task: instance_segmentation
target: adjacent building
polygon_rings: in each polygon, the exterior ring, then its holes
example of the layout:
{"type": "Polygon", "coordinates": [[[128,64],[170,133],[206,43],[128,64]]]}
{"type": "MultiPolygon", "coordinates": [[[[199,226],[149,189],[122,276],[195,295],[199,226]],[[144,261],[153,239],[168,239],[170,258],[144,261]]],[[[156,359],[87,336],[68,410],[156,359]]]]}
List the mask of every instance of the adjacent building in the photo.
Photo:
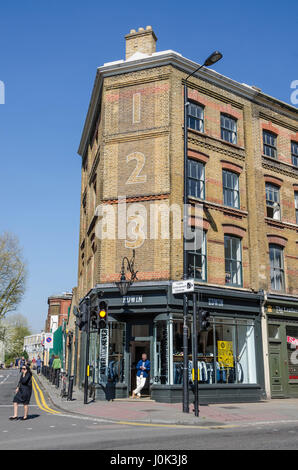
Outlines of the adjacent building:
{"type": "MultiPolygon", "coordinates": [[[[189,277],[194,278],[200,306],[211,313],[211,326],[207,332],[200,331],[198,336],[200,364],[200,400],[209,402],[258,400],[272,396],[298,396],[298,370],[293,353],[298,342],[298,129],[296,108],[267,95],[258,88],[237,82],[210,69],[203,68],[188,80],[187,111],[188,139],[187,143],[188,173],[184,176],[184,84],[186,77],[198,68],[198,64],[171,50],[156,52],[156,35],[150,26],[127,34],[125,59],[105,64],[98,68],[79,148],[82,163],[77,305],[89,294],[94,310],[100,298],[107,299],[109,307],[109,331],[91,332],[89,363],[92,367],[91,381],[98,386],[97,398],[104,398],[103,385],[108,375],[116,381],[116,397],[129,397],[135,385],[135,365],[143,351],[151,360],[151,374],[146,391],[154,399],[167,402],[181,401],[183,344],[182,296],[172,295],[172,282],[183,278],[183,192],[185,176],[188,192],[189,228],[200,227],[200,236],[195,248],[189,250],[187,258],[189,277]],[[125,270],[131,260],[138,276],[125,296],[121,295],[117,284],[123,262],[125,270]]],[[[86,335],[75,330],[74,323],[73,332],[79,360],[75,369],[80,386],[84,380],[86,335]]],[[[191,327],[189,323],[189,347],[191,343],[191,327]]]]}

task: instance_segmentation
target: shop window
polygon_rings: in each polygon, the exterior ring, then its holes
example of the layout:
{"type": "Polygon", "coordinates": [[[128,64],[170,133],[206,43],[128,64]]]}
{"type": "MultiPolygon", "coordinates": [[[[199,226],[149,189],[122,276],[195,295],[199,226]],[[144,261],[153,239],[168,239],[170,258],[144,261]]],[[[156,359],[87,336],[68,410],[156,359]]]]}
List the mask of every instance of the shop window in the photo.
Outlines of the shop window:
{"type": "Polygon", "coordinates": [[[117,322],[110,322],[109,325],[108,352],[108,378],[114,382],[118,382],[123,383],[125,380],[125,366],[124,362],[125,340],[125,324],[117,322]]]}
{"type": "MultiPolygon", "coordinates": [[[[238,320],[225,318],[213,317],[210,328],[206,331],[202,331],[198,333],[198,360],[199,380],[201,384],[245,384],[257,382],[256,371],[255,336],[254,322],[251,320],[238,320]]],[[[174,321],[173,350],[173,378],[174,384],[182,384],[183,380],[183,322],[174,321]]],[[[189,372],[188,376],[191,384],[192,380],[192,358],[190,353],[188,365],[189,372]]],[[[188,344],[191,353],[190,334],[188,344]]]]}
{"type": "Polygon", "coordinates": [[[298,326],[287,325],[286,328],[287,345],[288,363],[288,376],[289,382],[293,380],[298,382],[298,326]]]}
{"type": "Polygon", "coordinates": [[[169,378],[168,374],[169,370],[169,344],[168,325],[168,321],[157,321],[154,325],[154,345],[155,353],[154,364],[153,383],[164,384],[169,384],[169,378]]]}

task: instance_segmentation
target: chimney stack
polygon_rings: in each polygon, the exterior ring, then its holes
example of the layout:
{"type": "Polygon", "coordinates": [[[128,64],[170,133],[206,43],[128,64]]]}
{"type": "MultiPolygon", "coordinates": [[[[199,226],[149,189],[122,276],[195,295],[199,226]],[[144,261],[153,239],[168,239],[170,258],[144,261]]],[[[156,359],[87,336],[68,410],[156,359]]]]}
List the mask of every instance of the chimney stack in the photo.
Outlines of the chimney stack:
{"type": "Polygon", "coordinates": [[[125,36],[126,42],[126,60],[136,53],[136,52],[140,52],[145,54],[152,55],[156,50],[156,44],[157,38],[151,26],[147,26],[146,29],[142,28],[139,28],[138,31],[132,29],[129,34],[125,36]]]}

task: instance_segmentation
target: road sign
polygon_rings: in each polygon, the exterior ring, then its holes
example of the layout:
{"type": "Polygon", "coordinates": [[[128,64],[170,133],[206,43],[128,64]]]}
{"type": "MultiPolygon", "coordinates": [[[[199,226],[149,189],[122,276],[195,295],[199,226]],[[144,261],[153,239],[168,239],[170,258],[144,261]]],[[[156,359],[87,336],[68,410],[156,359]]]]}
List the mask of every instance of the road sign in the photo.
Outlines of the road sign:
{"type": "Polygon", "coordinates": [[[45,336],[45,349],[49,349],[48,350],[53,348],[53,333],[46,333],[45,336]]]}
{"type": "Polygon", "coordinates": [[[187,279],[189,280],[178,281],[174,281],[172,284],[172,293],[174,294],[178,294],[190,292],[194,292],[194,280],[192,279],[187,279]]]}

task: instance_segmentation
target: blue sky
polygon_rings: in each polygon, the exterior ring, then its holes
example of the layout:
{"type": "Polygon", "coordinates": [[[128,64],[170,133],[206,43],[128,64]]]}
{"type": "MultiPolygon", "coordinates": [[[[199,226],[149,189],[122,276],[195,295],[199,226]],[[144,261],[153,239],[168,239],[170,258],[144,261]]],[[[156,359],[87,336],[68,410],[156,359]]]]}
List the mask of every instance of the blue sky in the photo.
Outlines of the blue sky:
{"type": "Polygon", "coordinates": [[[132,1],[124,2],[116,0],[109,2],[90,0],[11,0],[0,5],[0,80],[5,83],[5,105],[0,104],[1,210],[0,231],[11,231],[18,236],[28,264],[29,275],[26,296],[16,311],[27,317],[34,332],[44,327],[47,311],[47,299],[49,295],[69,290],[76,285],[80,196],[80,158],[77,151],[97,68],[105,62],[124,58],[125,50],[124,37],[130,30],[151,25],[158,37],[157,51],[172,49],[201,64],[214,49],[220,50],[225,57],[213,68],[219,72],[235,80],[260,87],[264,92],[290,104],[291,82],[298,79],[297,23],[298,5],[294,0],[279,2],[252,0],[246,3],[233,0],[228,2],[192,0],[185,2],[155,0],[148,2],[132,1]]]}

